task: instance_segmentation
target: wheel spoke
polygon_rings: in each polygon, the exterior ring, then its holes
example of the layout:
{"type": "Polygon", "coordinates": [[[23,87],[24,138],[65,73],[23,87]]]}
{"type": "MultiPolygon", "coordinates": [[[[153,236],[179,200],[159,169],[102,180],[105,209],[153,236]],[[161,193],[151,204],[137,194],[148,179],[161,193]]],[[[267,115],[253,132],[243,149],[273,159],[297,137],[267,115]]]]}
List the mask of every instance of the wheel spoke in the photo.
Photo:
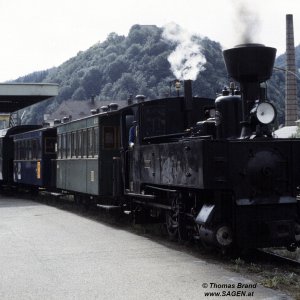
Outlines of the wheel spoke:
{"type": "Polygon", "coordinates": [[[181,241],[186,240],[187,233],[186,232],[186,225],[181,211],[180,210],[182,206],[178,204],[178,200],[177,198],[173,200],[172,205],[172,210],[166,212],[166,225],[168,234],[171,239],[181,241]]]}

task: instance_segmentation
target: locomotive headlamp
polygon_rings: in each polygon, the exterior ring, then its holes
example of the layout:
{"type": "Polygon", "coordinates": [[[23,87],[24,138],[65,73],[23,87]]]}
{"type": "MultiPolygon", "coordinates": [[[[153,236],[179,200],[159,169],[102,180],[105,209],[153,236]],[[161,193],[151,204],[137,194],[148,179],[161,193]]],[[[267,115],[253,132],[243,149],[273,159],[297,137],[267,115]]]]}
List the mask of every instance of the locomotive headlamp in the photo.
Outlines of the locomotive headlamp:
{"type": "Polygon", "coordinates": [[[255,112],[256,117],[260,123],[265,124],[269,124],[273,122],[276,116],[276,110],[274,106],[271,103],[267,102],[261,102],[263,103],[259,103],[256,107],[255,112]]]}

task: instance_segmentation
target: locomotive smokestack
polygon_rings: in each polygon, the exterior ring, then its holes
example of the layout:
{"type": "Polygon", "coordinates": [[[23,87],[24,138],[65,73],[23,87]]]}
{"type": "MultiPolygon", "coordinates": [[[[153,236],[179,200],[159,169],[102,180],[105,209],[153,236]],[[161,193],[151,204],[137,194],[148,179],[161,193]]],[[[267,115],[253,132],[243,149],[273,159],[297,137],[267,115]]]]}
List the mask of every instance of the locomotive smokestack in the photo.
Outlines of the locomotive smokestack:
{"type": "Polygon", "coordinates": [[[185,103],[186,119],[186,125],[188,129],[191,125],[191,117],[192,105],[192,101],[193,97],[192,96],[192,80],[184,80],[184,99],[185,103]]]}
{"type": "Polygon", "coordinates": [[[223,51],[223,54],[228,73],[232,78],[241,83],[252,82],[256,82],[260,83],[267,80],[271,77],[276,53],[276,48],[267,47],[261,44],[241,44],[243,45],[238,45],[233,48],[229,49],[223,51]]]}
{"type": "Polygon", "coordinates": [[[261,83],[267,80],[271,77],[276,53],[276,48],[267,47],[261,44],[242,44],[230,49],[223,51],[223,55],[229,76],[240,83],[242,100],[243,128],[242,130],[241,137],[245,137],[248,136],[251,130],[249,121],[250,117],[250,112],[254,105],[256,100],[264,100],[262,98],[260,84],[261,83]]]}
{"type": "Polygon", "coordinates": [[[186,108],[187,110],[191,110],[192,108],[192,81],[190,80],[185,80],[184,83],[184,92],[186,108]]]}
{"type": "Polygon", "coordinates": [[[286,17],[286,86],[285,109],[285,126],[291,126],[295,125],[295,120],[296,122],[298,116],[297,107],[297,85],[296,78],[294,74],[296,73],[295,58],[294,36],[293,23],[293,15],[289,14],[286,17]]]}

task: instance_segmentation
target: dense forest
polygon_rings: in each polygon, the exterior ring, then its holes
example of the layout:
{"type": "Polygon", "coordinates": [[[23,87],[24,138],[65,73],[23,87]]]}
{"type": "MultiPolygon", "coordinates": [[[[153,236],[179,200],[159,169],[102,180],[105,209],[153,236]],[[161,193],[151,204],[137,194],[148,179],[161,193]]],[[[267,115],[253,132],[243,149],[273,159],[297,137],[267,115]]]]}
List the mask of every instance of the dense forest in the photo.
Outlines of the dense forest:
{"type": "MultiPolygon", "coordinates": [[[[127,37],[111,33],[104,42],[99,42],[85,51],[81,51],[74,57],[57,67],[37,72],[18,78],[15,82],[41,82],[58,83],[60,87],[59,95],[55,99],[45,101],[26,110],[24,122],[31,123],[40,122],[44,112],[50,113],[56,109],[62,101],[83,100],[89,100],[92,96],[96,100],[107,100],[115,102],[119,100],[125,100],[131,95],[143,94],[149,99],[168,95],[173,92],[169,85],[176,79],[170,69],[169,56],[177,46],[176,42],[167,40],[162,36],[163,29],[153,25],[133,25],[127,37]]],[[[228,79],[222,55],[222,47],[219,43],[206,38],[201,38],[193,35],[193,42],[199,46],[205,58],[204,70],[199,73],[193,85],[195,95],[213,97],[222,90],[223,86],[228,84],[228,79]]],[[[276,104],[279,114],[279,124],[283,123],[284,99],[284,72],[275,71],[268,85],[268,97],[276,104]]],[[[280,67],[285,67],[285,56],[281,55],[277,59],[275,64],[280,67]]],[[[297,49],[297,65],[300,66],[300,49],[298,45],[297,49]]]]}

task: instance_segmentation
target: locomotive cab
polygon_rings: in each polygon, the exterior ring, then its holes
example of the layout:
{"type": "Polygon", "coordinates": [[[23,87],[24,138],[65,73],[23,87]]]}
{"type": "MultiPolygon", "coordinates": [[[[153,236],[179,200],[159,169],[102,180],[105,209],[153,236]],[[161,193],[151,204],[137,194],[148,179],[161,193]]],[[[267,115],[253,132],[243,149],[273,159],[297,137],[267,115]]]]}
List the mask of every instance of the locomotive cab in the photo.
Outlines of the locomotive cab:
{"type": "MultiPolygon", "coordinates": [[[[167,155],[167,151],[172,147],[172,143],[176,143],[186,137],[192,135],[198,135],[199,128],[205,126],[197,124],[199,120],[205,120],[207,117],[207,111],[214,112],[214,99],[192,97],[192,109],[189,113],[191,127],[186,130],[187,120],[187,115],[185,112],[184,97],[176,97],[174,98],[166,98],[147,101],[132,107],[136,111],[125,110],[123,113],[123,119],[122,123],[127,133],[123,139],[123,148],[125,151],[125,160],[130,162],[128,169],[128,180],[124,180],[128,183],[125,188],[127,192],[140,194],[145,184],[160,184],[162,174],[160,170],[161,157],[167,155]],[[125,124],[130,123],[133,119],[137,120],[136,142],[133,148],[127,147],[128,139],[129,126],[125,124]]],[[[208,128],[204,134],[211,133],[211,137],[215,134],[215,128],[214,121],[210,120],[210,133],[208,128]]]]}

